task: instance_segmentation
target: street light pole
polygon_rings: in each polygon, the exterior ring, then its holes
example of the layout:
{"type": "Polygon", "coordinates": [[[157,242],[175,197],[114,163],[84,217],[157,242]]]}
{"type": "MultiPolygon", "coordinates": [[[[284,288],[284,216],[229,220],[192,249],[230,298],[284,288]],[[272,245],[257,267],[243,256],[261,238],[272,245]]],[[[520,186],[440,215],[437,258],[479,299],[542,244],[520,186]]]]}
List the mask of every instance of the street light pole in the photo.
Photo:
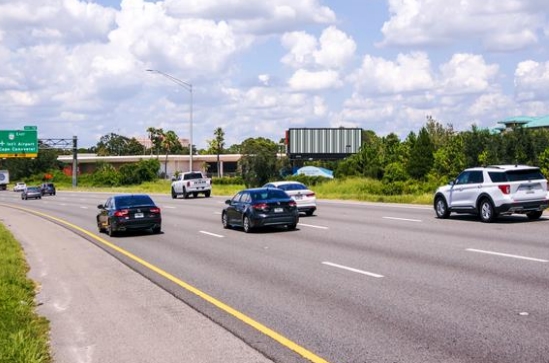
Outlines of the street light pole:
{"type": "Polygon", "coordinates": [[[161,71],[156,70],[152,69],[146,69],[147,72],[155,73],[163,76],[190,92],[190,123],[189,129],[190,133],[189,142],[189,171],[193,171],[193,87],[191,83],[183,81],[168,74],[161,71]]]}

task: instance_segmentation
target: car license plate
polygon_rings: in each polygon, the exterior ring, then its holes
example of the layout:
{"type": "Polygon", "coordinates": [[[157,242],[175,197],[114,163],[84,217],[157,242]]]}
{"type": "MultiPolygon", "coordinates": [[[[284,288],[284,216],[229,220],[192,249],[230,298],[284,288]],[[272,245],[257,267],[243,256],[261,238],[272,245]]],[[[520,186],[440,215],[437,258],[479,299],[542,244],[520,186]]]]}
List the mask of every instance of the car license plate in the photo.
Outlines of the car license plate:
{"type": "Polygon", "coordinates": [[[282,208],[275,208],[274,211],[276,213],[282,213],[284,209],[282,208]]]}
{"type": "Polygon", "coordinates": [[[142,213],[135,213],[134,217],[137,218],[143,218],[144,216],[144,214],[142,213]]]}
{"type": "Polygon", "coordinates": [[[301,200],[302,199],[302,195],[300,194],[296,195],[293,197],[297,200],[301,200]]]}

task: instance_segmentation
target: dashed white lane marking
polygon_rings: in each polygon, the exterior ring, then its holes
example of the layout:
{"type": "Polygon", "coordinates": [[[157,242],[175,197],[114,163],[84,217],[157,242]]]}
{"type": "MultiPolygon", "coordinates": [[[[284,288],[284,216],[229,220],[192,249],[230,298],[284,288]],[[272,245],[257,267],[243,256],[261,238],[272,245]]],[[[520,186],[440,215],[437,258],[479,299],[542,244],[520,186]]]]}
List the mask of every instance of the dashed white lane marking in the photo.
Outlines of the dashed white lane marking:
{"type": "Polygon", "coordinates": [[[480,253],[494,255],[505,257],[520,259],[532,261],[537,262],[548,263],[549,261],[549,260],[540,259],[517,255],[503,253],[491,251],[481,250],[469,248],[465,251],[480,253]]]}
{"type": "Polygon", "coordinates": [[[328,266],[339,268],[342,269],[361,274],[377,278],[383,278],[384,276],[382,275],[370,272],[357,269],[350,267],[337,264],[325,261],[321,263],[328,266]]]}
{"type": "Polygon", "coordinates": [[[383,219],[396,220],[400,221],[417,222],[422,222],[422,220],[412,219],[403,218],[389,217],[382,217],[383,219]]]}
{"type": "Polygon", "coordinates": [[[223,235],[215,234],[210,232],[204,231],[198,231],[201,233],[212,236],[219,238],[224,238],[224,236],[223,235]]]}
{"type": "Polygon", "coordinates": [[[82,209],[88,209],[88,207],[84,206],[79,207],[82,209]]]}
{"type": "Polygon", "coordinates": [[[309,227],[311,228],[324,229],[328,229],[328,227],[322,226],[314,225],[299,223],[297,223],[301,226],[309,227]]]}
{"type": "Polygon", "coordinates": [[[163,208],[168,209],[176,209],[176,207],[172,206],[163,206],[163,208]]]}

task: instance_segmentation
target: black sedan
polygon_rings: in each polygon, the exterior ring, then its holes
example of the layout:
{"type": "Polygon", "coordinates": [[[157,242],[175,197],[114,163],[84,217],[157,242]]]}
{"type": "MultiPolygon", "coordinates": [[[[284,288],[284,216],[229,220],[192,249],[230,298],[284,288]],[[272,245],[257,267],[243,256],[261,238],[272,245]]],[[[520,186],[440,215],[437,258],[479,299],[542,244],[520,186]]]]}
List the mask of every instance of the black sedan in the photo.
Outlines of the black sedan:
{"type": "Polygon", "coordinates": [[[98,205],[99,213],[97,216],[97,224],[100,233],[106,231],[110,237],[118,232],[144,230],[151,230],[156,234],[161,232],[161,210],[155,204],[151,197],[145,194],[125,194],[123,195],[117,195],[109,197],[104,204],[98,205]]]}
{"type": "Polygon", "coordinates": [[[275,188],[254,188],[240,191],[231,199],[226,201],[227,206],[223,209],[221,218],[223,227],[228,228],[235,226],[242,227],[245,232],[248,233],[255,228],[270,226],[287,226],[288,229],[294,230],[299,222],[299,212],[295,201],[285,191],[275,188]]]}

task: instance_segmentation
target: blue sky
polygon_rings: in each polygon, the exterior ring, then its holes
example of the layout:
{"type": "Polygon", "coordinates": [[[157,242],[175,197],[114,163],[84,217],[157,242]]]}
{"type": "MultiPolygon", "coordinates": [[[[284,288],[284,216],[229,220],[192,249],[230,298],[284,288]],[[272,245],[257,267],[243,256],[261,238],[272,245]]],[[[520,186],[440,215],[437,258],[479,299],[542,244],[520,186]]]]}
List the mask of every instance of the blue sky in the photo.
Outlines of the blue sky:
{"type": "Polygon", "coordinates": [[[17,0],[0,4],[0,129],[19,129],[26,125],[37,125],[40,138],[78,138],[81,146],[94,146],[102,136],[112,132],[131,137],[145,137],[147,128],[151,126],[175,131],[181,138],[189,138],[190,100],[188,89],[145,69],[155,69],[193,85],[193,144],[204,149],[218,126],[224,128],[227,146],[250,137],[266,137],[278,142],[290,127],[359,127],[375,131],[380,137],[394,132],[403,139],[411,131],[417,132],[425,123],[427,115],[460,131],[472,126],[493,127],[502,119],[517,115],[542,116],[549,114],[549,46],[549,3],[545,0],[485,0],[481,2],[436,0],[234,0],[94,1],[64,0],[17,0]]]}

